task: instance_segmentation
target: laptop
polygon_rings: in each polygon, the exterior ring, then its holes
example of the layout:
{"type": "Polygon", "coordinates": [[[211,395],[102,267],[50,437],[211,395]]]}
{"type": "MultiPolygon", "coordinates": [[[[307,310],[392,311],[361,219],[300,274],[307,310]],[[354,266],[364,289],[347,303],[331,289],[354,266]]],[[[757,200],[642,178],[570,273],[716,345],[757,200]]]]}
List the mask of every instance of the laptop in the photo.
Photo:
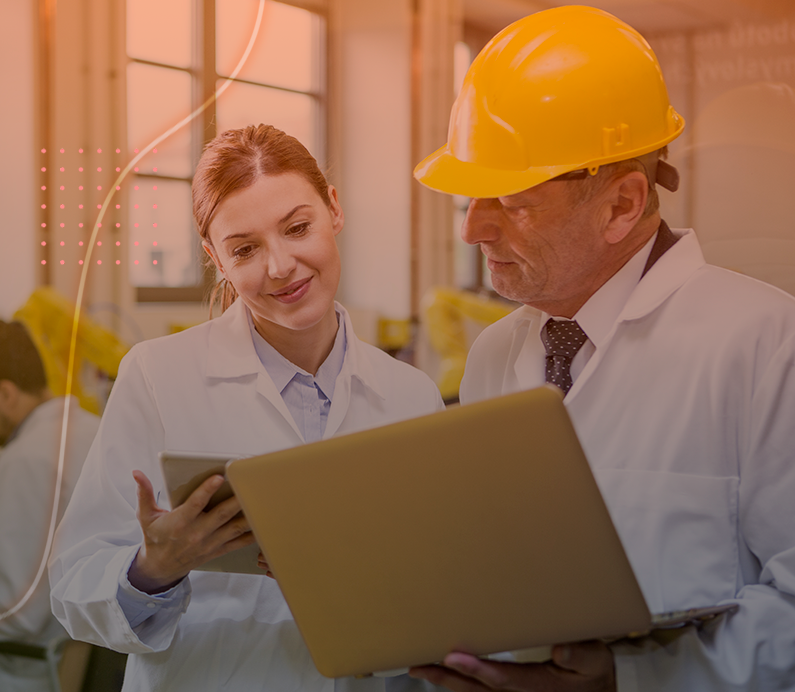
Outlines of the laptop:
{"type": "Polygon", "coordinates": [[[369,430],[229,463],[226,474],[281,589],[318,670],[327,677],[365,675],[439,661],[454,649],[479,655],[543,647],[548,658],[549,644],[594,639],[615,639],[657,627],[697,620],[737,605],[674,614],[654,623],[556,387],[545,386],[369,430]]]}

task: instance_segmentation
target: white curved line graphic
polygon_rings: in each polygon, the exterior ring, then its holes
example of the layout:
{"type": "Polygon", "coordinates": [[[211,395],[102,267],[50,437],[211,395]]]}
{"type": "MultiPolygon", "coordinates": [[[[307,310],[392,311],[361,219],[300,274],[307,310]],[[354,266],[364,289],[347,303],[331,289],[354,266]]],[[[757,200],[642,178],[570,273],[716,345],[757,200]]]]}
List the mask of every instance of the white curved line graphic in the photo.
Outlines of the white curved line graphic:
{"type": "Polygon", "coordinates": [[[33,582],[26,592],[16,604],[7,611],[0,613],[0,621],[14,615],[29,601],[40,582],[46,568],[56,527],[63,473],[67,432],[71,399],[78,326],[87,273],[94,244],[104,215],[115,193],[116,189],[139,160],[160,143],[197,117],[226,90],[242,69],[249,56],[260,29],[265,7],[265,0],[259,0],[258,11],[253,31],[243,55],[232,73],[220,87],[200,106],[182,120],[152,141],[131,160],[119,175],[106,196],[94,225],[84,261],[79,284],[71,335],[65,394],[65,402],[62,423],[56,480],[56,487],[45,549],[37,572],[33,582]]]}

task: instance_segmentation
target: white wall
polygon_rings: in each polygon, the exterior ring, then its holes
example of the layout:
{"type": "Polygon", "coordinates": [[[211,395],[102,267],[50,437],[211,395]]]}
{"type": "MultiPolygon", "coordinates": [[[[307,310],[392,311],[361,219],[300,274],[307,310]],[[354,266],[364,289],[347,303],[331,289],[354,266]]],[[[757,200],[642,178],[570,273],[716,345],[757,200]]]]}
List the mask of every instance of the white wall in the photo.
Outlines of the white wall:
{"type": "Polygon", "coordinates": [[[7,320],[25,300],[36,284],[36,226],[35,153],[38,149],[34,140],[34,18],[35,3],[3,1],[0,25],[0,73],[4,90],[0,118],[3,164],[0,168],[0,207],[3,211],[0,227],[0,318],[7,320]]]}
{"type": "Polygon", "coordinates": [[[394,0],[374,3],[369,0],[339,0],[333,3],[330,27],[333,74],[332,83],[338,90],[338,99],[332,106],[338,127],[332,135],[330,168],[332,180],[337,184],[346,218],[345,228],[339,238],[344,270],[338,297],[345,305],[355,309],[377,312],[390,318],[407,318],[410,313],[410,284],[411,140],[410,84],[411,50],[411,8],[408,0],[394,0]]]}

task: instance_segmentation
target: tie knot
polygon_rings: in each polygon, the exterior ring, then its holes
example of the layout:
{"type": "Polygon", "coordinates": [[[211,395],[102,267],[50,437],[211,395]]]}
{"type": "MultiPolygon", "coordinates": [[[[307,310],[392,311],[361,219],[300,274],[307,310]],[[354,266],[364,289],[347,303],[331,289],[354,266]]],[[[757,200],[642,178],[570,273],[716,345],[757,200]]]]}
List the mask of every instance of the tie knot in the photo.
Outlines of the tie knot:
{"type": "Polygon", "coordinates": [[[573,358],[588,338],[576,321],[557,321],[549,318],[541,332],[541,338],[548,356],[562,356],[568,358],[573,358]]]}

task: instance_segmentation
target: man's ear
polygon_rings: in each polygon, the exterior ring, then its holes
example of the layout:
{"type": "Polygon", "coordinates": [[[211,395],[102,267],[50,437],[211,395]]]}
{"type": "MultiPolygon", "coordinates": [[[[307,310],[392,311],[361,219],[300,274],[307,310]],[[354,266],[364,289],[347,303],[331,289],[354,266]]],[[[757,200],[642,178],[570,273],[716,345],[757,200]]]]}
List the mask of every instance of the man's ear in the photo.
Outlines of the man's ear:
{"type": "Polygon", "coordinates": [[[610,217],[604,232],[604,239],[611,244],[620,243],[640,221],[646,206],[649,190],[647,178],[641,171],[633,171],[618,177],[612,184],[610,188],[610,217]]]}
{"type": "Polygon", "coordinates": [[[10,380],[0,380],[0,413],[8,414],[15,407],[19,397],[20,391],[16,384],[10,380]]]}
{"type": "Polygon", "coordinates": [[[219,272],[225,276],[225,272],[215,251],[212,245],[207,241],[202,241],[202,246],[205,251],[209,256],[219,272]]]}

